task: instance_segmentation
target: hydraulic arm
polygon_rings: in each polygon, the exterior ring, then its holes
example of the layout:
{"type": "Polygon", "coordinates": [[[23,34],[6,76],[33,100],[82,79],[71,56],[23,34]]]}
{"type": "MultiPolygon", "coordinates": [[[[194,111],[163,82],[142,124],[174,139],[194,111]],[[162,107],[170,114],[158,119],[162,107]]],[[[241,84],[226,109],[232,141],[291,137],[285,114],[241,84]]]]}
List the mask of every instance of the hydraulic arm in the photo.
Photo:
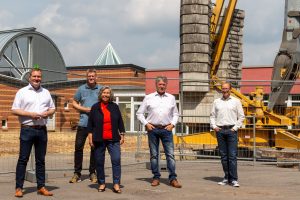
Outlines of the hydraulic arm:
{"type": "Polygon", "coordinates": [[[272,77],[271,91],[269,99],[268,110],[272,110],[276,106],[284,105],[288,95],[293,86],[295,81],[296,81],[300,65],[300,43],[299,39],[300,31],[300,0],[285,0],[285,9],[284,28],[282,36],[282,40],[279,51],[275,59],[272,77]]]}

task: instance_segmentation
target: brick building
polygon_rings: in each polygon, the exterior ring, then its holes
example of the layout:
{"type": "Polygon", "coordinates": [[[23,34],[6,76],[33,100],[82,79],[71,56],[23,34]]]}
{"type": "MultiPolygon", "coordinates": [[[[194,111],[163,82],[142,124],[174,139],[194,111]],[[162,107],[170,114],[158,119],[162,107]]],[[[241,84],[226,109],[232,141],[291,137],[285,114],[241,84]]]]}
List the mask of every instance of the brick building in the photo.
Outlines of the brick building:
{"type": "MultiPolygon", "coordinates": [[[[71,130],[77,123],[79,115],[76,110],[72,108],[72,98],[78,87],[86,82],[85,78],[86,76],[86,70],[90,68],[95,68],[99,77],[98,78],[97,82],[102,85],[111,85],[114,91],[116,100],[119,103],[121,111],[123,108],[124,119],[127,123],[127,127],[130,127],[131,122],[126,120],[130,120],[130,117],[126,117],[126,113],[131,111],[131,103],[135,100],[140,100],[144,97],[145,77],[145,69],[136,65],[128,64],[117,66],[81,66],[67,67],[68,75],[68,81],[58,81],[42,84],[42,86],[48,89],[52,96],[56,106],[56,112],[53,118],[49,119],[47,127],[48,126],[48,130],[65,131],[71,130]]],[[[2,93],[0,96],[0,116],[2,121],[1,126],[3,131],[17,129],[20,127],[16,116],[12,115],[11,110],[11,106],[16,92],[22,87],[26,86],[28,83],[20,81],[4,76],[0,76],[0,89],[2,93]]]]}

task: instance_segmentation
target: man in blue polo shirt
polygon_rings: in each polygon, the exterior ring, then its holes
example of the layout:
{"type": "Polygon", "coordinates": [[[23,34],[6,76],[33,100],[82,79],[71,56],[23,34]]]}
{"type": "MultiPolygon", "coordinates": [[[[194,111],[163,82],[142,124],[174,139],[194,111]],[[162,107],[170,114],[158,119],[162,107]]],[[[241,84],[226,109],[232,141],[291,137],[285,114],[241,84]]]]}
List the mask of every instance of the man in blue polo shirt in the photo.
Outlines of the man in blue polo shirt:
{"type": "MultiPolygon", "coordinates": [[[[101,86],[96,84],[97,75],[95,69],[87,69],[87,83],[79,87],[73,98],[73,107],[80,112],[80,117],[76,135],[75,143],[74,162],[74,167],[75,171],[73,176],[69,182],[72,183],[76,183],[81,181],[81,176],[83,156],[83,151],[85,142],[88,135],[87,127],[88,117],[90,110],[91,106],[97,102],[98,102],[98,96],[101,86]]],[[[89,173],[90,181],[97,184],[97,177],[95,173],[96,165],[95,167],[94,151],[95,150],[91,149],[90,156],[90,160],[89,173]]]]}

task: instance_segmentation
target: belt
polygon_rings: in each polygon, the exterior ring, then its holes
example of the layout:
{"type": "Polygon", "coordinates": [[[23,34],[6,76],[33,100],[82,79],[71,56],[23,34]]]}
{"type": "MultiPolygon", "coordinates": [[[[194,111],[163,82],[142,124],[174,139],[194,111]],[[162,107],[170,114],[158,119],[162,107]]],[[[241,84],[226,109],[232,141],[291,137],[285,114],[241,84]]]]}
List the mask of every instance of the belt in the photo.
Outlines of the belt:
{"type": "Polygon", "coordinates": [[[155,128],[160,129],[164,129],[169,125],[156,125],[152,124],[155,128]]]}
{"type": "Polygon", "coordinates": [[[47,127],[44,125],[27,125],[21,124],[21,127],[26,128],[40,129],[44,129],[47,127]]]}
{"type": "Polygon", "coordinates": [[[233,125],[225,125],[223,126],[218,126],[219,128],[224,129],[231,129],[235,126],[233,125]]]}

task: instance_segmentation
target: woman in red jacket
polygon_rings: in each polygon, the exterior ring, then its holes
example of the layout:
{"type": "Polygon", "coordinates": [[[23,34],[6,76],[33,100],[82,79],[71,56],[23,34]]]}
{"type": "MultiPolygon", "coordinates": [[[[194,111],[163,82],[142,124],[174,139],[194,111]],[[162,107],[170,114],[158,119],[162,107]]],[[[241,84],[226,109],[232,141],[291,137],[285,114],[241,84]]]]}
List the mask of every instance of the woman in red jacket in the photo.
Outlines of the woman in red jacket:
{"type": "Polygon", "coordinates": [[[125,130],[123,120],[119,108],[117,104],[113,102],[113,94],[111,88],[108,86],[103,86],[99,93],[99,102],[93,105],[89,114],[88,127],[89,134],[88,136],[89,140],[89,144],[93,147],[95,152],[96,168],[97,175],[99,187],[98,190],[100,192],[104,192],[106,187],[105,182],[105,174],[104,170],[105,154],[106,148],[107,148],[111,158],[113,177],[113,191],[116,193],[121,193],[120,185],[121,171],[121,154],[120,145],[124,143],[124,136],[125,130]]]}

